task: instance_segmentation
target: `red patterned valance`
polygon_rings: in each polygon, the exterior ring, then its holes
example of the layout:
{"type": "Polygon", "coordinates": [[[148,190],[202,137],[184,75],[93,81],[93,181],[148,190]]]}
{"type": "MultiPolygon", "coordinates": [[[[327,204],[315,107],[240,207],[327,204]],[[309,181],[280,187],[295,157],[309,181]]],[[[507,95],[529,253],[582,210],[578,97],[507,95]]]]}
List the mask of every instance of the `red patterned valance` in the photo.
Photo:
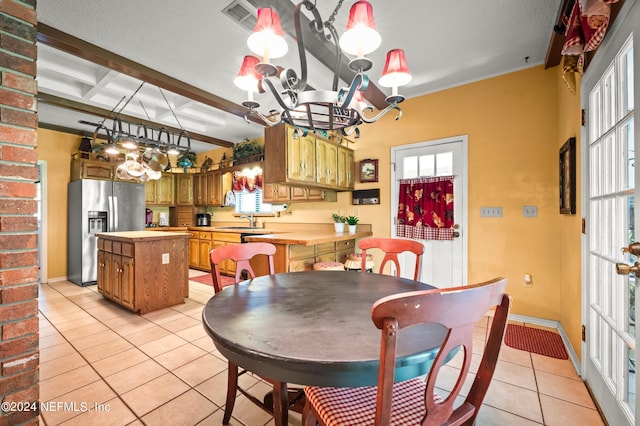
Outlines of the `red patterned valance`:
{"type": "Polygon", "coordinates": [[[453,205],[454,201],[453,190],[453,176],[411,179],[400,180],[399,201],[396,231],[398,237],[417,239],[448,240],[453,239],[454,229],[453,205]]]}

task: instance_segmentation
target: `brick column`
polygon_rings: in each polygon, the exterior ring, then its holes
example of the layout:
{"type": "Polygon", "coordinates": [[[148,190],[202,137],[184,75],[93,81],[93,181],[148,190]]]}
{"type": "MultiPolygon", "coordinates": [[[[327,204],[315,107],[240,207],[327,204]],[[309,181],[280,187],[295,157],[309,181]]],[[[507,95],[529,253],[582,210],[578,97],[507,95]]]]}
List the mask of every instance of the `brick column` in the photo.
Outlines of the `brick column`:
{"type": "Polygon", "coordinates": [[[37,140],[37,86],[35,81],[36,71],[36,0],[0,0],[0,395],[3,404],[0,410],[0,425],[38,424],[39,377],[38,373],[39,359],[38,308],[37,304],[38,288],[36,203],[37,155],[35,148],[37,140]],[[23,411],[4,411],[10,405],[23,411]],[[31,403],[27,410],[22,403],[31,403]]]}

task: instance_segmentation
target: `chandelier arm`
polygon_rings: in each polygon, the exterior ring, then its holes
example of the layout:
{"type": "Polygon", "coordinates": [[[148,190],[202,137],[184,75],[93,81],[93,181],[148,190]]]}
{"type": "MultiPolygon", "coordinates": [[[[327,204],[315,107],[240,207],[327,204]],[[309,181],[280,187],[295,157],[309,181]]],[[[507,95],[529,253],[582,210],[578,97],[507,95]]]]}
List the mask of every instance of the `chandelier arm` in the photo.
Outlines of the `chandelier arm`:
{"type": "Polygon", "coordinates": [[[369,80],[366,74],[361,73],[357,73],[354,77],[349,87],[347,88],[342,88],[338,93],[336,104],[340,107],[344,107],[350,105],[352,99],[356,92],[357,91],[364,91],[368,88],[369,80]]]}
{"type": "Polygon", "coordinates": [[[314,4],[307,0],[304,0],[296,5],[294,13],[294,23],[301,69],[301,78],[296,83],[295,88],[298,90],[303,90],[306,88],[307,74],[307,68],[306,53],[304,45],[300,16],[301,12],[301,7],[304,6],[314,14],[313,26],[317,27],[316,19],[319,18],[317,11],[314,4]]]}
{"type": "Polygon", "coordinates": [[[279,124],[283,121],[281,112],[276,114],[277,120],[268,117],[259,112],[258,110],[251,108],[244,116],[245,121],[249,124],[251,124],[251,122],[248,118],[249,115],[253,114],[262,120],[264,124],[265,124],[271,127],[279,124]]]}
{"type": "Polygon", "coordinates": [[[324,24],[334,41],[335,50],[336,56],[336,64],[334,68],[334,73],[332,89],[333,91],[337,91],[339,79],[340,68],[342,56],[341,50],[338,44],[338,37],[336,29],[330,21],[328,21],[324,24]]]}
{"type": "Polygon", "coordinates": [[[397,110],[398,114],[395,119],[397,122],[402,116],[402,111],[400,107],[395,103],[393,103],[388,105],[385,109],[379,112],[376,116],[369,118],[364,115],[364,111],[373,111],[373,108],[367,107],[360,116],[363,122],[370,124],[375,122],[383,116],[393,109],[397,110]]]}
{"type": "MultiPolygon", "coordinates": [[[[285,102],[280,95],[280,94],[275,87],[272,81],[268,78],[264,78],[262,81],[264,87],[265,83],[269,89],[282,109],[286,111],[291,109],[285,102]]],[[[295,95],[290,89],[286,91],[292,99],[293,109],[297,104],[297,99],[295,95]]]]}

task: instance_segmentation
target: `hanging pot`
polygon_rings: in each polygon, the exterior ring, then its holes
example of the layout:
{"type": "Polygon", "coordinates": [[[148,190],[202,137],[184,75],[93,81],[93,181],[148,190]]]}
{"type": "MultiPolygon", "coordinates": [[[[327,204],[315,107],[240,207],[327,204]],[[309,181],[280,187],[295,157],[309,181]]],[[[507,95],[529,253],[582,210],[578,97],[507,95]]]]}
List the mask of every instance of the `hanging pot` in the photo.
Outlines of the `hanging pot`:
{"type": "MultiPolygon", "coordinates": [[[[143,154],[142,159],[143,163],[147,166],[152,170],[156,172],[160,172],[164,170],[169,163],[169,159],[167,155],[160,151],[156,145],[151,148],[146,150],[143,154]]],[[[146,128],[143,124],[138,127],[138,132],[139,134],[141,126],[144,130],[144,138],[147,139],[146,128]]],[[[157,137],[159,141],[162,131],[162,129],[157,137]]]]}

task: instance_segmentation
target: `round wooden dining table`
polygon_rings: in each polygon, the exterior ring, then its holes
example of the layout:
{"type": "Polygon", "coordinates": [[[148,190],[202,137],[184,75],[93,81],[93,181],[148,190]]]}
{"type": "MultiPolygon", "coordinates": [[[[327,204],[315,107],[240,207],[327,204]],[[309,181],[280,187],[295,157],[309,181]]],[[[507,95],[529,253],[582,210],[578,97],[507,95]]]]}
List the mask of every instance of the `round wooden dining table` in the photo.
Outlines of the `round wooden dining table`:
{"type": "MultiPolygon", "coordinates": [[[[377,385],[381,333],[371,321],[371,307],[378,299],[392,294],[430,289],[434,287],[412,280],[384,275],[351,271],[305,271],[257,277],[239,284],[226,287],[209,300],[203,310],[203,325],[219,352],[231,362],[249,371],[283,384],[279,390],[274,386],[274,415],[277,425],[287,425],[286,383],[305,385],[342,387],[377,385]]],[[[427,324],[399,330],[396,369],[396,382],[427,374],[448,330],[438,324],[427,324]]]]}

